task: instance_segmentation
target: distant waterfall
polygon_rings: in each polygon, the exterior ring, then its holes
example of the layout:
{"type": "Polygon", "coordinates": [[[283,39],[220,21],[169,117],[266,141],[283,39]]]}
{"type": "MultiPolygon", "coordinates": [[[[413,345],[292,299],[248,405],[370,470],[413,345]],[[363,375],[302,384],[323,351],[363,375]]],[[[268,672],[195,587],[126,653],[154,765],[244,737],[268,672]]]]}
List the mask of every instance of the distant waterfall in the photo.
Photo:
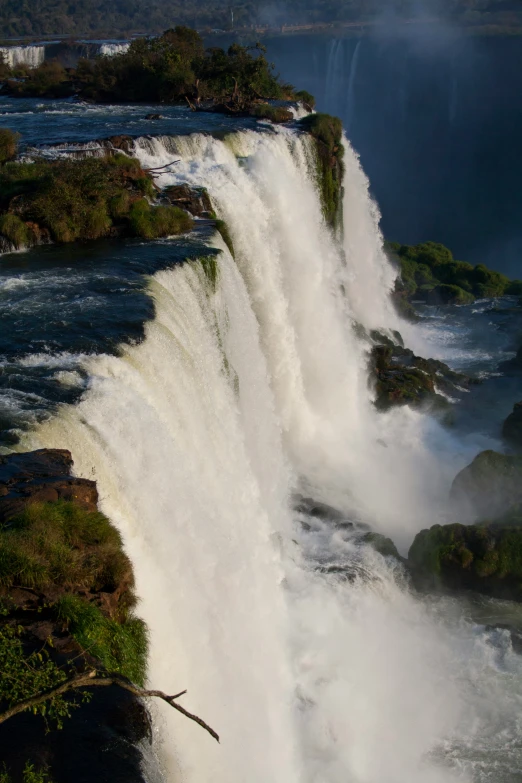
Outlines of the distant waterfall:
{"type": "Polygon", "coordinates": [[[100,46],[99,54],[103,56],[113,56],[119,54],[125,54],[129,49],[130,45],[129,41],[124,43],[105,43],[100,46]]]}
{"type": "Polygon", "coordinates": [[[5,63],[11,67],[15,67],[21,65],[26,65],[30,67],[36,67],[42,64],[45,58],[45,46],[14,46],[12,47],[0,47],[0,55],[2,55],[5,63]]]}

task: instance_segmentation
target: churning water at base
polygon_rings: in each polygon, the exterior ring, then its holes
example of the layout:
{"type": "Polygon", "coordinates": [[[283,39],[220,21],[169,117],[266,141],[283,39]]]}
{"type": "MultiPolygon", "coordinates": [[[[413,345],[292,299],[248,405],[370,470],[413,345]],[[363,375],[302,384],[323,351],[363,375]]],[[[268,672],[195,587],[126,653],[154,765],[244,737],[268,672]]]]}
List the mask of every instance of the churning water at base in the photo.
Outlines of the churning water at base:
{"type": "Polygon", "coordinates": [[[221,746],[188,721],[160,706],[158,746],[167,781],[242,783],[451,783],[515,783],[520,765],[520,663],[505,632],[494,634],[449,600],[421,600],[408,591],[400,565],[359,544],[350,528],[292,510],[296,490],[339,507],[354,525],[368,523],[407,546],[416,530],[443,517],[449,480],[477,449],[457,441],[432,420],[405,409],[377,416],[368,402],[365,343],[355,336],[353,320],[368,326],[397,327],[385,298],[393,276],[380,249],[376,218],[356,159],[348,160],[343,247],[333,240],[322,219],[309,140],[292,133],[244,133],[220,141],[203,136],[139,141],[135,150],[144,164],[159,166],[181,158],[159,181],[164,185],[181,180],[207,186],[219,215],[228,221],[236,260],[222,244],[217,271],[207,258],[154,274],[148,286],[157,308],[141,345],[123,348],[120,357],[99,356],[85,361],[89,388],[79,406],[67,406],[24,444],[71,448],[78,474],[97,478],[102,508],[121,529],[136,571],[141,613],[151,629],[150,685],[172,693],[188,687],[186,706],[207,720],[221,735],[221,746]]]}

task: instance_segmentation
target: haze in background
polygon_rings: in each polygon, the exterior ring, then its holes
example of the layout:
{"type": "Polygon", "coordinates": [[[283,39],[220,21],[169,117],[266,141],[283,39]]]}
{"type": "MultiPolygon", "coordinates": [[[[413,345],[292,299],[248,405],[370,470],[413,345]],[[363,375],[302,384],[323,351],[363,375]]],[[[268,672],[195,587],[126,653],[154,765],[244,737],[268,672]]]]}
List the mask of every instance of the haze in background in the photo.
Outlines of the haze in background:
{"type": "Polygon", "coordinates": [[[318,110],[340,115],[362,163],[382,212],[382,228],[386,238],[408,244],[433,239],[449,246],[457,258],[474,263],[482,262],[515,277],[522,277],[522,38],[517,36],[470,36],[457,29],[439,24],[398,25],[388,18],[369,36],[341,37],[310,35],[276,37],[268,40],[268,53],[285,79],[316,94],[318,110]]]}

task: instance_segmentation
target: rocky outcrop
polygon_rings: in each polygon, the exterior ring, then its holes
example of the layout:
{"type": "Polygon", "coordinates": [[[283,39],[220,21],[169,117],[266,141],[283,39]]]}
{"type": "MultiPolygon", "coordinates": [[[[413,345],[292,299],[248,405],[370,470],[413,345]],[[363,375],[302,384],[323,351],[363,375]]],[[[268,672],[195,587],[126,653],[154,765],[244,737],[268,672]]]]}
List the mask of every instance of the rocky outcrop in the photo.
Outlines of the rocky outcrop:
{"type": "Polygon", "coordinates": [[[0,523],[5,522],[31,504],[39,502],[53,502],[59,500],[73,501],[86,510],[97,511],[98,494],[95,481],[70,476],[73,463],[70,451],[53,449],[41,449],[33,452],[0,456],[0,523]]]}
{"type": "Polygon", "coordinates": [[[522,456],[515,456],[502,454],[489,450],[480,453],[471,464],[462,470],[455,479],[451,489],[450,498],[461,513],[476,519],[495,518],[505,513],[522,502],[522,456]]]}
{"type": "Polygon", "coordinates": [[[513,359],[507,360],[499,364],[499,370],[504,373],[511,375],[517,375],[522,372],[522,345],[517,351],[516,355],[513,359]]]}
{"type": "Polygon", "coordinates": [[[185,210],[196,217],[208,217],[212,211],[212,205],[207,191],[203,188],[193,188],[186,184],[167,187],[162,193],[170,203],[180,208],[185,210]]]}
{"type": "Polygon", "coordinates": [[[507,417],[503,425],[502,434],[504,438],[512,448],[516,449],[517,451],[522,450],[522,402],[518,402],[514,406],[512,413],[507,417]]]}
{"type": "Polygon", "coordinates": [[[497,522],[466,526],[461,524],[436,525],[417,534],[408,554],[408,563],[415,585],[422,589],[471,590],[502,599],[522,601],[522,514],[514,513],[497,522]]]}
{"type": "MultiPolygon", "coordinates": [[[[21,650],[22,666],[15,692],[11,693],[8,679],[0,683],[0,710],[34,694],[24,672],[44,667],[70,676],[90,670],[116,672],[139,684],[144,681],[148,638],[144,623],[132,614],[135,603],[133,568],[123,549],[121,535],[97,509],[98,496],[95,482],[71,476],[73,462],[69,450],[43,450],[0,457],[0,659],[11,672],[16,671],[16,649],[21,650]]],[[[141,742],[151,740],[151,727],[147,710],[141,701],[119,687],[92,688],[89,702],[83,702],[80,694],[71,696],[76,705],[59,730],[51,718],[47,726],[41,714],[21,713],[0,724],[0,769],[8,771],[11,783],[27,783],[22,771],[27,762],[47,771],[54,783],[94,783],[103,779],[123,783],[143,783],[141,742]]]]}
{"type": "Polygon", "coordinates": [[[375,386],[376,397],[375,404],[379,410],[384,411],[395,405],[408,405],[419,408],[434,410],[446,410],[448,406],[447,396],[458,397],[462,390],[478,382],[468,376],[455,372],[447,365],[435,359],[427,359],[417,356],[410,350],[394,342],[387,336],[374,331],[370,336],[376,344],[371,351],[370,364],[370,379],[375,386]]]}

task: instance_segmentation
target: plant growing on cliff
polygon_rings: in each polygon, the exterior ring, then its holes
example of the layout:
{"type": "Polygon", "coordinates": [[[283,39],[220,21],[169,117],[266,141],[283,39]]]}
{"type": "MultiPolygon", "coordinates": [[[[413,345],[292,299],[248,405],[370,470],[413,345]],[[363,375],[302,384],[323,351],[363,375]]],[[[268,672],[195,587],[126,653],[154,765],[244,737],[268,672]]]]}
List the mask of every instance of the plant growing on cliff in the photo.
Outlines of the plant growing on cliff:
{"type": "Polygon", "coordinates": [[[11,130],[6,128],[0,128],[0,164],[4,164],[6,162],[11,160],[16,156],[18,147],[19,135],[11,130]]]}
{"type": "Polygon", "coordinates": [[[344,172],[343,158],[344,154],[342,121],[338,118],[325,114],[311,114],[300,120],[300,126],[309,133],[315,140],[317,156],[318,179],[322,200],[323,211],[326,221],[333,227],[337,225],[339,218],[342,200],[342,183],[344,172]]]}

